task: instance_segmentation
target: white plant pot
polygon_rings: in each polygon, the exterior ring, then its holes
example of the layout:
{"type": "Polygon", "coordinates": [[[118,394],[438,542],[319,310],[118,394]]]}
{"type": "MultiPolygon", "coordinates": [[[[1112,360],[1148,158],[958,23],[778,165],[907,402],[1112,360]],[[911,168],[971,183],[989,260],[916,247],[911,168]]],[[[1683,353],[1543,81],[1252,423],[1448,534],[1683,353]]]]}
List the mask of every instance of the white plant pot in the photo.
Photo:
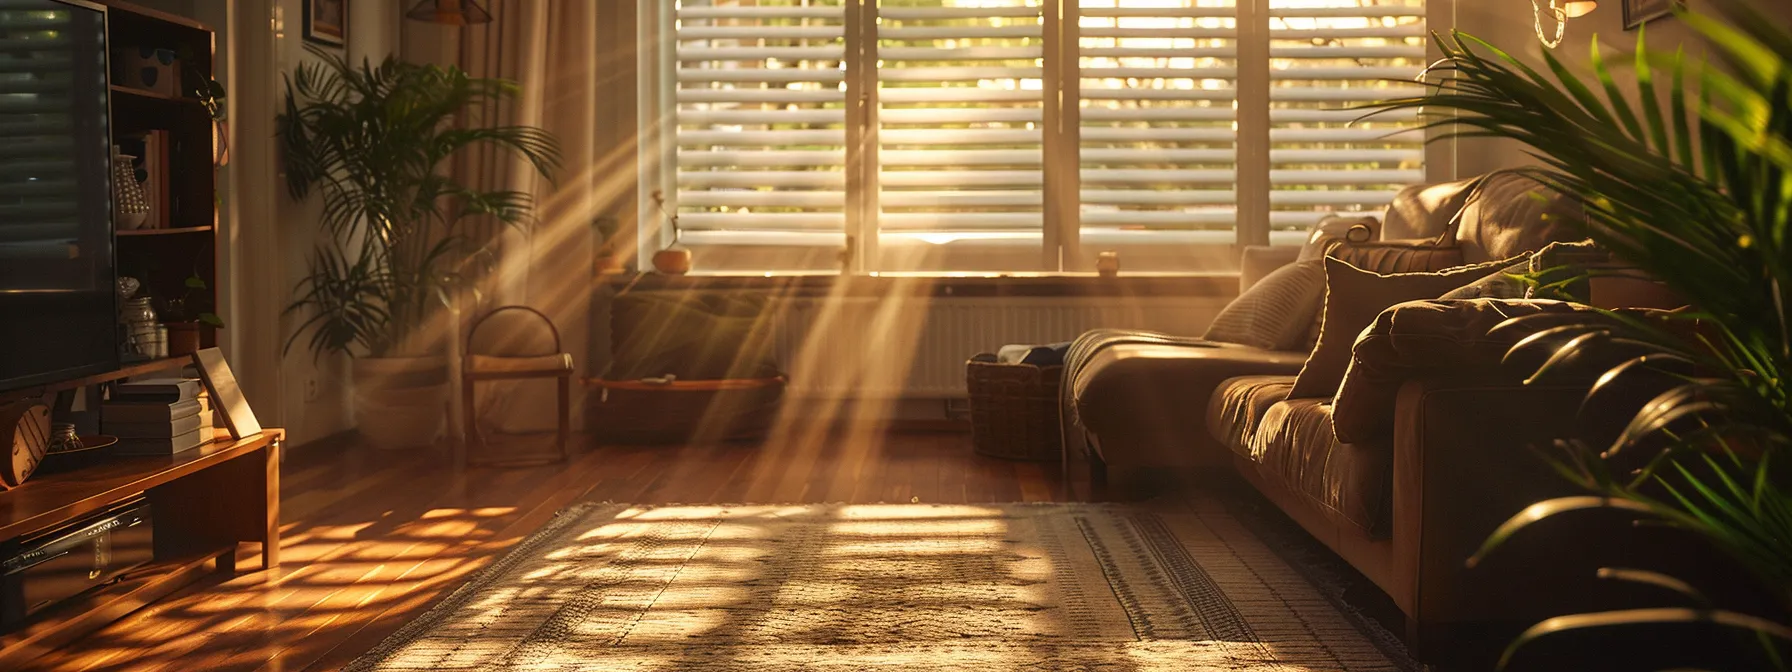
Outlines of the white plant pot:
{"type": "Polygon", "coordinates": [[[450,392],[447,362],[445,357],[409,357],[375,358],[358,357],[353,360],[352,375],[355,388],[355,408],[358,432],[372,446],[384,449],[431,447],[444,429],[450,392]]]}

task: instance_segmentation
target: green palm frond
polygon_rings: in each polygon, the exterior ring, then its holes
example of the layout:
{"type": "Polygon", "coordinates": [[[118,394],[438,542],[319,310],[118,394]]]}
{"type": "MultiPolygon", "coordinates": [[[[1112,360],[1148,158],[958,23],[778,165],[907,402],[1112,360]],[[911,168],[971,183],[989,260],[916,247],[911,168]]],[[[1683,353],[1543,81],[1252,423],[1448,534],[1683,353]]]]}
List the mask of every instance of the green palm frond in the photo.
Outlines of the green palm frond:
{"type": "MultiPolygon", "coordinates": [[[[1591,510],[1617,510],[1703,535],[1751,570],[1783,605],[1792,606],[1792,488],[1780,457],[1792,444],[1792,323],[1786,316],[1792,269],[1792,35],[1741,0],[1706,0],[1712,14],[1681,13],[1682,19],[1711,45],[1712,63],[1692,63],[1685,50],[1653,51],[1640,33],[1629,83],[1615,74],[1593,41],[1587,75],[1578,75],[1546,50],[1539,70],[1481,40],[1459,32],[1434,39],[1445,57],[1430,69],[1427,94],[1390,103],[1382,109],[1414,109],[1446,136],[1503,138],[1524,143],[1540,165],[1525,174],[1582,204],[1588,237],[1688,300],[1693,308],[1653,320],[1609,311],[1587,311],[1567,321],[1531,315],[1498,327],[1528,334],[1509,351],[1507,361],[1534,364],[1532,382],[1589,365],[1607,368],[1589,390],[1588,408],[1626,402],[1630,417],[1605,446],[1566,442],[1552,465],[1589,493],[1538,503],[1497,529],[1471,561],[1475,563],[1539,520],[1591,510]]],[[[1539,625],[1513,646],[1559,632],[1649,622],[1718,622],[1784,640],[1792,630],[1755,617],[1701,608],[1574,615],[1539,625]]],[[[1673,579],[1617,573],[1612,576],[1665,586],[1673,579]]],[[[1562,284],[1561,278],[1538,277],[1540,290],[1562,284]]]]}
{"type": "Polygon", "coordinates": [[[449,160],[468,149],[483,146],[524,159],[540,175],[551,180],[562,158],[554,136],[530,126],[483,124],[481,111],[504,105],[519,92],[515,82],[474,77],[459,69],[405,63],[393,58],[356,65],[335,54],[313,48],[316,59],[299,65],[286,80],[287,96],[275,126],[281,142],[289,192],[297,200],[321,194],[320,226],[334,241],[320,249],[290,311],[308,311],[288,347],[307,331],[314,354],[330,352],[385,354],[402,345],[455,278],[448,270],[465,250],[456,228],[469,217],[489,217],[512,226],[531,223],[535,203],[529,193],[463,184],[443,172],[449,160]],[[358,250],[352,262],[340,250],[358,250]]]}

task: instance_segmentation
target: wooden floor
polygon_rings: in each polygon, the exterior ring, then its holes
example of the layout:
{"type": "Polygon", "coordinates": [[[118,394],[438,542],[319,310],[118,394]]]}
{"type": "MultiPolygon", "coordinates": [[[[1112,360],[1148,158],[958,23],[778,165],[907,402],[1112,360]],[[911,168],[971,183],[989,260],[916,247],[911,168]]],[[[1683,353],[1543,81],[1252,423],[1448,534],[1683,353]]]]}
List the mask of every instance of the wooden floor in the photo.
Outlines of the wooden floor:
{"type": "Polygon", "coordinates": [[[342,439],[292,449],[282,474],[282,566],[271,572],[249,571],[259,559],[244,552],[235,578],[207,580],[143,610],[39,662],[36,670],[330,670],[342,666],[383,639],[503,551],[541,526],[561,507],[583,500],[647,503],[826,502],[906,502],[949,503],[1054,501],[1064,496],[1058,465],[985,459],[972,454],[968,434],[859,432],[818,435],[807,439],[704,447],[605,447],[579,451],[569,464],[519,469],[458,469],[451,450],[379,451],[342,439]]]}

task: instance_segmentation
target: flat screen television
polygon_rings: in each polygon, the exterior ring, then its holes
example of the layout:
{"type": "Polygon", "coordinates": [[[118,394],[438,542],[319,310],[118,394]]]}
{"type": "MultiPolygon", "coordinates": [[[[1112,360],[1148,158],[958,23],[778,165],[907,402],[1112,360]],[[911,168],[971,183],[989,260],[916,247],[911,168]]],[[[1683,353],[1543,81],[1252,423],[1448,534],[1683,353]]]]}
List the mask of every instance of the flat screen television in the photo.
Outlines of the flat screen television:
{"type": "Polygon", "coordinates": [[[116,369],[120,360],[112,215],[106,13],[102,7],[77,0],[8,0],[0,5],[0,121],[0,390],[13,390],[116,369]]]}

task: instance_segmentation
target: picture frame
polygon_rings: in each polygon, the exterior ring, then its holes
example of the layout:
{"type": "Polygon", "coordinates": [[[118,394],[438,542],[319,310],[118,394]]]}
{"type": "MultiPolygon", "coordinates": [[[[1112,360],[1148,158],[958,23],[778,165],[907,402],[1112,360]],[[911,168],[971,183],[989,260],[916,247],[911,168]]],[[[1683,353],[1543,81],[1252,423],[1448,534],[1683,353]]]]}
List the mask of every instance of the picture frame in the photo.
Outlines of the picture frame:
{"type": "Polygon", "coordinates": [[[1671,16],[1676,8],[1685,7],[1685,0],[1622,0],[1622,15],[1624,30],[1633,31],[1650,21],[1671,16]]]}
{"type": "Polygon", "coordinates": [[[262,429],[220,349],[214,347],[199,350],[192,356],[201,380],[211,397],[214,413],[220,414],[231,437],[237,440],[260,433],[262,429]]]}
{"type": "Polygon", "coordinates": [[[303,0],[303,39],[308,42],[339,48],[345,48],[348,34],[348,0],[303,0]]]}

